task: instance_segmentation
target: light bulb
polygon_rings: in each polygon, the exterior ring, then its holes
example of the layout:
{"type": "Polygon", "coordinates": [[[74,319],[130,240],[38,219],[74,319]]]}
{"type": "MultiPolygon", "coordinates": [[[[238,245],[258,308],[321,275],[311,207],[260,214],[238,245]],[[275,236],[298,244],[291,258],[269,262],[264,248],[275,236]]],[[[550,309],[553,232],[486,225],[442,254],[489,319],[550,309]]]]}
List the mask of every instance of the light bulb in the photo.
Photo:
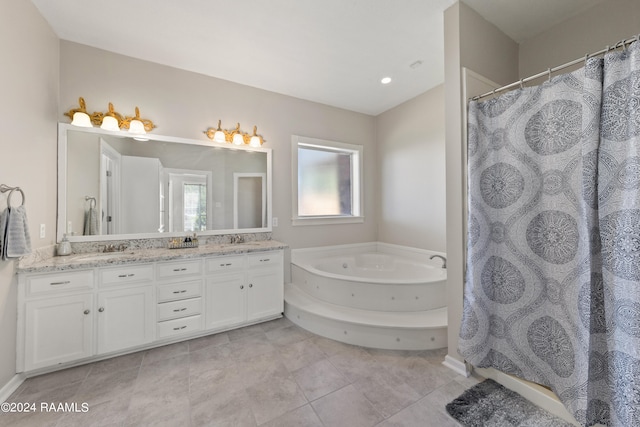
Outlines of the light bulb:
{"type": "Polygon", "coordinates": [[[244,143],[244,139],[242,135],[243,134],[237,133],[233,135],[233,144],[238,145],[243,145],[244,143]]]}
{"type": "Polygon", "coordinates": [[[250,140],[250,144],[248,144],[252,147],[260,147],[261,145],[260,137],[256,136],[252,136],[250,140]]]}
{"type": "Polygon", "coordinates": [[[83,112],[75,112],[73,116],[72,125],[80,127],[92,127],[92,124],[90,118],[88,114],[83,112]]]}
{"type": "Polygon", "coordinates": [[[121,130],[119,128],[118,121],[115,117],[111,116],[105,116],[102,121],[101,128],[102,129],[113,131],[117,131],[121,130]]]}
{"type": "Polygon", "coordinates": [[[223,131],[221,130],[219,130],[215,132],[213,140],[216,142],[223,143],[225,143],[225,135],[223,131]]]}
{"type": "Polygon", "coordinates": [[[134,120],[131,120],[129,127],[129,133],[137,135],[142,135],[146,134],[146,129],[145,131],[144,124],[139,120],[134,120]]]}

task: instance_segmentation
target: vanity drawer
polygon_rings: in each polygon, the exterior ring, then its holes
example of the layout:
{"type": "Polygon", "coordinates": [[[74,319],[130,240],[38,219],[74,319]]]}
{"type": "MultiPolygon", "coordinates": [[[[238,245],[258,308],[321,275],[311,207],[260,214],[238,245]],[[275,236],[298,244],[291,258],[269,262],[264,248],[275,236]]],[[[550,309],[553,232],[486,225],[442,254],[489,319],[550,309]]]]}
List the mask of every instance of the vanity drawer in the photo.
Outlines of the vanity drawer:
{"type": "Polygon", "coordinates": [[[193,298],[191,299],[161,303],[157,307],[157,317],[158,321],[161,321],[191,316],[201,314],[202,310],[202,298],[193,298]]]}
{"type": "Polygon", "coordinates": [[[29,296],[60,292],[74,290],[89,290],[94,288],[94,278],[93,271],[75,271],[64,273],[49,274],[27,277],[27,295],[29,296]]]}
{"type": "Polygon", "coordinates": [[[186,334],[198,331],[202,329],[202,316],[199,315],[160,322],[157,325],[157,338],[160,339],[171,337],[177,335],[186,334]]]}
{"type": "Polygon", "coordinates": [[[248,263],[249,267],[279,266],[282,262],[282,254],[281,250],[276,252],[263,252],[261,253],[248,255],[248,263]]]}
{"type": "Polygon", "coordinates": [[[159,285],[157,289],[157,298],[158,302],[174,301],[192,298],[201,296],[202,283],[201,279],[196,281],[190,281],[163,285],[159,285]]]}
{"type": "Polygon", "coordinates": [[[101,285],[111,286],[120,284],[124,284],[136,282],[149,282],[153,280],[153,265],[135,265],[133,266],[122,266],[106,269],[101,269],[99,273],[101,281],[101,285]]]}
{"type": "Polygon", "coordinates": [[[207,273],[215,273],[224,271],[237,270],[244,268],[244,256],[229,256],[227,257],[221,257],[211,258],[206,260],[206,269],[207,273]]]}
{"type": "Polygon", "coordinates": [[[157,264],[158,270],[158,278],[161,279],[167,278],[182,277],[201,274],[202,270],[202,264],[200,260],[194,260],[192,261],[185,261],[161,263],[157,264]]]}

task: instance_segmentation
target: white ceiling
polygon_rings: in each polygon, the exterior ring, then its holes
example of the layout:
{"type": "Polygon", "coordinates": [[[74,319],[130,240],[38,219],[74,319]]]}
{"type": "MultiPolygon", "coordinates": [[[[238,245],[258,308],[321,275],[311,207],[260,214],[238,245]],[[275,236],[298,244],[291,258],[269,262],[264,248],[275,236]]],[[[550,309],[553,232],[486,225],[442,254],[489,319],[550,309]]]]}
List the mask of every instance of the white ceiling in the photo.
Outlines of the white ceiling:
{"type": "MultiPolygon", "coordinates": [[[[456,0],[115,0],[103,1],[71,0],[32,0],[58,36],[62,39],[271,91],[371,115],[377,115],[444,82],[443,13],[456,0]],[[386,75],[394,80],[384,87],[379,80],[386,75]]],[[[603,0],[536,0],[534,8],[531,0],[463,0],[517,41],[521,41],[603,0]]]]}

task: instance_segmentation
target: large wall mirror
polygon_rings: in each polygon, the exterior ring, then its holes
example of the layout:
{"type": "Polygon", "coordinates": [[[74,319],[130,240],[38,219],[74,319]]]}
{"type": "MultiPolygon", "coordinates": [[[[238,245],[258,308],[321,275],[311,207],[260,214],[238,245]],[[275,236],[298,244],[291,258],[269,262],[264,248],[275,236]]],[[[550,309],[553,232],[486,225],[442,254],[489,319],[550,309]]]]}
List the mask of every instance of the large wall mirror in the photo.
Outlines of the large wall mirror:
{"type": "Polygon", "coordinates": [[[58,242],[66,233],[71,241],[86,241],[157,237],[190,234],[206,235],[271,231],[271,149],[243,147],[150,134],[147,141],[134,140],[123,132],[112,132],[94,128],[82,128],[60,123],[58,147],[58,242]]]}

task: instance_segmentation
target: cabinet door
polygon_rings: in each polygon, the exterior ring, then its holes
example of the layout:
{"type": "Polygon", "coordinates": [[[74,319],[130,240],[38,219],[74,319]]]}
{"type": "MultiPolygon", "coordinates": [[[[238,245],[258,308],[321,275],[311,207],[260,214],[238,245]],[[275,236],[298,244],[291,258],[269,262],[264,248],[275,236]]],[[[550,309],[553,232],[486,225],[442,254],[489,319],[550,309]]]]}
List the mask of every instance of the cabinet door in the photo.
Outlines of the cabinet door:
{"type": "Polygon", "coordinates": [[[247,288],[244,283],[244,275],[240,272],[239,274],[219,275],[208,277],[206,283],[206,329],[214,329],[239,324],[245,321],[246,315],[245,297],[247,288]]]}
{"type": "Polygon", "coordinates": [[[93,315],[92,304],[93,294],[82,294],[63,297],[31,301],[25,304],[25,370],[31,370],[85,358],[93,355],[93,315]]]}
{"type": "Polygon", "coordinates": [[[255,320],[282,313],[284,309],[283,282],[281,270],[272,269],[255,269],[249,270],[248,275],[247,316],[248,321],[255,320]]]}
{"type": "Polygon", "coordinates": [[[98,322],[98,353],[102,354],[149,343],[154,339],[155,308],[151,286],[141,287],[98,292],[97,318],[98,322]]]}

